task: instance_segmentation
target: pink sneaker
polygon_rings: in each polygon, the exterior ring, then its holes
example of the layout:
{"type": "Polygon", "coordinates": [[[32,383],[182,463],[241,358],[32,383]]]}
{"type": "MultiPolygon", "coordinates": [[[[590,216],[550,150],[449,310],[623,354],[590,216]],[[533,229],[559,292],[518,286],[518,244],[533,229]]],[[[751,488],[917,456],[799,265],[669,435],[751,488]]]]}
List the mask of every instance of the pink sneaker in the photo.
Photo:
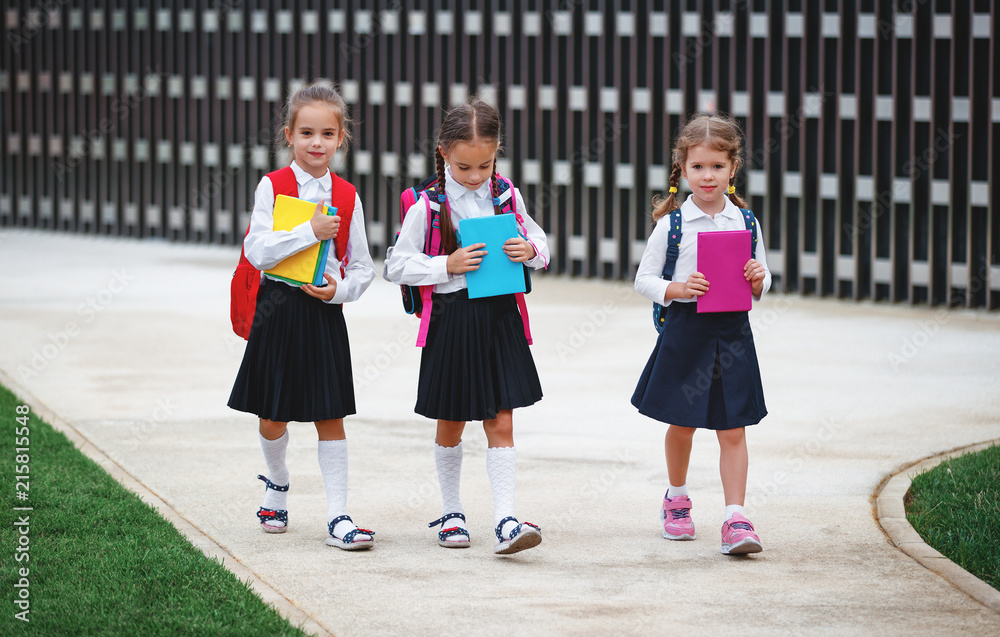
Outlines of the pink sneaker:
{"type": "Polygon", "coordinates": [[[721,532],[722,538],[721,550],[723,554],[732,555],[738,555],[762,552],[762,547],[759,538],[754,532],[753,526],[747,518],[741,514],[737,513],[723,524],[721,532]]]}
{"type": "Polygon", "coordinates": [[[663,537],[667,539],[680,540],[695,540],[695,528],[690,515],[692,504],[688,496],[679,496],[672,498],[664,498],[659,518],[663,521],[663,537]]]}

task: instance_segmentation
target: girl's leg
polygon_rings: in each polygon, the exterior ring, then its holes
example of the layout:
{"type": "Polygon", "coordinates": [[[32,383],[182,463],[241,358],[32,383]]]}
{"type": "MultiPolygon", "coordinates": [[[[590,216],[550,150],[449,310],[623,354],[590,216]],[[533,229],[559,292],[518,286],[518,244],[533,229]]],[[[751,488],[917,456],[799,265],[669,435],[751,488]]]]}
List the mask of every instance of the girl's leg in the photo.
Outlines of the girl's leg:
{"type": "MultiPolygon", "coordinates": [[[[442,497],[442,516],[457,513],[465,514],[460,497],[460,485],[463,450],[461,445],[462,437],[466,423],[462,421],[454,421],[438,420],[435,444],[435,461],[442,497]]],[[[443,521],[440,530],[450,529],[454,527],[466,528],[466,523],[460,517],[449,517],[443,521]]],[[[452,535],[445,540],[458,545],[467,543],[470,538],[466,535],[452,535]]]]}
{"type": "Polygon", "coordinates": [[[721,533],[723,554],[736,555],[761,552],[762,546],[752,524],[745,516],[743,510],[746,488],[748,464],[748,455],[744,427],[716,432],[720,443],[720,472],[722,480],[726,505],[725,518],[721,533]]]}
{"type": "MultiPolygon", "coordinates": [[[[348,451],[343,419],[315,421],[318,437],[318,459],[325,486],[328,503],[328,522],[347,513],[348,451]]],[[[349,520],[340,520],[332,531],[337,538],[342,538],[357,527],[349,520]]],[[[356,540],[366,541],[371,539],[371,536],[358,534],[356,540]]]]}
{"type": "Polygon", "coordinates": [[[734,429],[717,431],[717,435],[720,445],[720,471],[727,508],[732,505],[738,505],[742,508],[745,498],[748,467],[748,453],[744,427],[734,429]]]}
{"type": "MultiPolygon", "coordinates": [[[[267,468],[268,478],[272,483],[278,486],[284,486],[289,484],[289,474],[286,462],[286,454],[289,437],[287,433],[287,423],[260,419],[259,432],[259,438],[267,468]]],[[[282,511],[287,509],[287,491],[278,491],[266,488],[261,508],[272,511],[282,511]]],[[[271,527],[272,532],[286,526],[285,522],[275,519],[268,519],[266,528],[271,527]]]]}
{"type": "Polygon", "coordinates": [[[669,425],[665,437],[665,455],[668,471],[669,484],[662,503],[661,516],[664,538],[675,540],[692,540],[696,538],[695,528],[690,513],[692,506],[686,484],[686,480],[695,428],[669,425]]]}
{"type": "Polygon", "coordinates": [[[693,438],[696,428],[673,425],[669,425],[665,437],[665,457],[667,466],[669,483],[672,487],[680,488],[684,491],[675,495],[686,495],[686,480],[689,464],[693,438]]]}
{"type": "MultiPolygon", "coordinates": [[[[495,520],[494,524],[498,525],[503,519],[514,515],[516,456],[513,440],[512,421],[512,410],[500,410],[496,419],[487,420],[483,423],[488,442],[487,457],[487,467],[494,498],[495,520]]],[[[517,525],[512,521],[507,521],[501,531],[504,537],[509,537],[510,532],[517,525]]]]}

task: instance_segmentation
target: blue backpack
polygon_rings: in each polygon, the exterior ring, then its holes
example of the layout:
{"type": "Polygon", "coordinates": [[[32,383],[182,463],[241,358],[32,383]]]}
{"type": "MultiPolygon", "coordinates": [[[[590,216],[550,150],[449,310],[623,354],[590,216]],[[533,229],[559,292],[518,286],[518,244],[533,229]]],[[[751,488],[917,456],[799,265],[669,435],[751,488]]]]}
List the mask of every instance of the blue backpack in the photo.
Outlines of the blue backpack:
{"type": "MultiPolygon", "coordinates": [[[[671,281],[673,276],[682,236],[681,228],[682,224],[682,215],[679,208],[670,213],[670,232],[666,254],[666,258],[661,277],[666,280],[671,281]]],[[[751,230],[751,258],[755,258],[758,233],[756,220],[754,214],[749,209],[739,209],[743,214],[746,229],[751,230]]],[[[654,327],[658,333],[662,332],[666,321],[667,308],[659,303],[653,302],[653,315],[654,327]]]]}

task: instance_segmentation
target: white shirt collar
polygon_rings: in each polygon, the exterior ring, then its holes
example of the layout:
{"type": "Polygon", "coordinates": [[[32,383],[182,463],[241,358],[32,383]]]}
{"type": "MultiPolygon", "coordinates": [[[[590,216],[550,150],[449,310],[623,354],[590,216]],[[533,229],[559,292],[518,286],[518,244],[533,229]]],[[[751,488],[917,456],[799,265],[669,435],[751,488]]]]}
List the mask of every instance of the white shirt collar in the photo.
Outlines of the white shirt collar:
{"type": "Polygon", "coordinates": [[[292,161],[291,166],[300,190],[305,186],[313,182],[317,182],[321,190],[328,193],[332,188],[332,179],[329,170],[321,178],[316,178],[300,167],[297,163],[292,161]]]}
{"type": "Polygon", "coordinates": [[[445,169],[446,181],[446,191],[450,197],[456,200],[467,194],[474,195],[479,199],[492,198],[491,189],[491,181],[487,179],[476,191],[471,191],[463,185],[456,181],[453,176],[449,165],[445,169]]]}
{"type": "MultiPolygon", "coordinates": [[[[698,207],[694,200],[693,196],[689,195],[680,208],[684,221],[691,221],[701,217],[708,217],[708,215],[698,207]]],[[[725,217],[739,221],[742,221],[742,216],[739,210],[726,195],[724,201],[725,205],[723,210],[719,213],[725,217]]]]}

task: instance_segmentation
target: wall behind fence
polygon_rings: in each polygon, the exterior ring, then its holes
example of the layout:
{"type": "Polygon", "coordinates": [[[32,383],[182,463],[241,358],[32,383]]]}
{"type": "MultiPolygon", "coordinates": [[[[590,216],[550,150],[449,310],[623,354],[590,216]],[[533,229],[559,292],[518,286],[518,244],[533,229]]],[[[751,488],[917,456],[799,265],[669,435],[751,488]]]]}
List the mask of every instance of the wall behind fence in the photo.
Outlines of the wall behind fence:
{"type": "Polygon", "coordinates": [[[360,188],[374,255],[382,255],[398,224],[398,191],[431,173],[433,141],[444,111],[475,92],[500,108],[506,127],[504,172],[520,187],[535,216],[551,236],[554,271],[612,278],[631,277],[650,229],[651,197],[667,188],[670,139],[693,111],[718,109],[735,115],[748,133],[748,161],[737,182],[760,219],[777,288],[809,294],[974,307],[1000,308],[1000,229],[994,207],[1000,162],[1000,71],[996,46],[997,10],[990,1],[637,1],[351,2],[287,1],[92,2],[41,0],[5,3],[0,71],[2,111],[0,225],[236,245],[246,228],[255,185],[263,174],[288,158],[271,147],[282,101],[301,81],[323,76],[339,81],[357,123],[355,141],[341,172],[360,188]]]}

